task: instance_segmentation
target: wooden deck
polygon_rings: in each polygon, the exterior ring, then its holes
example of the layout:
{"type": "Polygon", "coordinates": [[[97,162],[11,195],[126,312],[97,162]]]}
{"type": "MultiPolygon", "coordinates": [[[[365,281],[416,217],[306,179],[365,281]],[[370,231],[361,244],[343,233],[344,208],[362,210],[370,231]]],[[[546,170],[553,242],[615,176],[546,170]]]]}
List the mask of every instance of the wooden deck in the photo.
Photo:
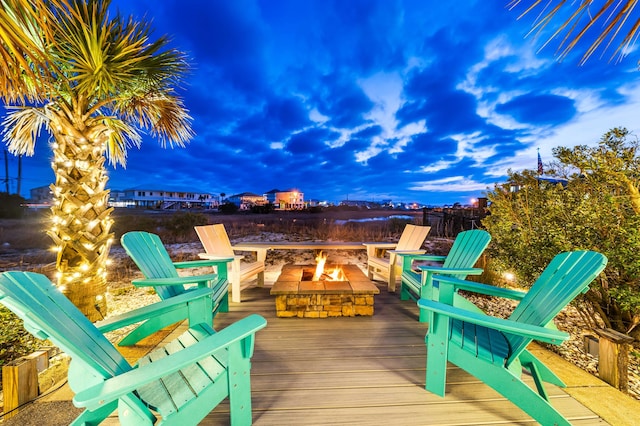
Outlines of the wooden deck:
{"type": "MultiPolygon", "coordinates": [[[[417,322],[418,309],[413,301],[400,301],[398,295],[387,293],[386,283],[376,282],[382,292],[375,298],[375,313],[372,317],[306,318],[276,318],[274,299],[269,293],[270,287],[245,289],[242,293],[243,303],[231,305],[230,312],[217,315],[214,326],[217,330],[250,313],[259,313],[267,319],[268,326],[257,333],[256,348],[251,371],[252,383],[253,419],[255,425],[461,425],[498,424],[534,424],[532,419],[500,395],[460,369],[450,366],[446,398],[441,398],[424,390],[426,350],[424,340],[427,325],[417,322]]],[[[601,419],[558,387],[548,386],[554,405],[575,425],[607,424],[601,419]]],[[[224,425],[229,423],[228,407],[225,403],[214,410],[202,424],[224,425]]]]}

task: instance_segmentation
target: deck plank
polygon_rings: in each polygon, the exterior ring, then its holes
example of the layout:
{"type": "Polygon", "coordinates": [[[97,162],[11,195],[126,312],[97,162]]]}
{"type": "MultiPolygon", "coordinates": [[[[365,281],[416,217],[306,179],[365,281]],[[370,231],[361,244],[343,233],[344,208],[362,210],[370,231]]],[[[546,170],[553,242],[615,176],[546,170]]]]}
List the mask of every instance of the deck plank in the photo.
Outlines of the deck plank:
{"type": "MultiPolygon", "coordinates": [[[[365,425],[459,425],[536,424],[531,418],[496,392],[459,368],[449,365],[447,395],[441,398],[424,390],[426,351],[424,340],[428,325],[417,322],[418,310],[413,301],[400,301],[398,295],[387,292],[386,283],[376,282],[381,291],[375,298],[375,312],[372,317],[310,318],[276,318],[274,297],[269,294],[270,286],[244,289],[242,304],[231,303],[230,312],[217,315],[214,326],[219,329],[251,313],[262,314],[268,321],[267,327],[257,334],[251,374],[253,415],[254,425],[311,425],[334,424],[365,425]]],[[[607,423],[556,386],[547,386],[553,405],[575,425],[598,425],[607,423]]],[[[225,425],[229,423],[227,402],[216,408],[201,424],[206,425],[225,425]]]]}

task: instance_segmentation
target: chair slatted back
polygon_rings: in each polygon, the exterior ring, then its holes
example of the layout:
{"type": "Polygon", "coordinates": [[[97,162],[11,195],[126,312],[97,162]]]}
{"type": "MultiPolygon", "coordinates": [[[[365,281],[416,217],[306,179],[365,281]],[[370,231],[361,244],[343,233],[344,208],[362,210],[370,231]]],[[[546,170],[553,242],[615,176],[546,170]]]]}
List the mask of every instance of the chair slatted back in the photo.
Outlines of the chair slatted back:
{"type": "Polygon", "coordinates": [[[395,249],[400,251],[403,250],[416,250],[420,249],[426,238],[430,230],[430,226],[422,226],[407,224],[404,229],[399,240],[395,249]]]}
{"type": "MultiPolygon", "coordinates": [[[[564,252],[555,256],[511,314],[509,319],[519,322],[541,326],[545,326],[567,305],[580,294],[588,290],[588,286],[605,268],[607,259],[603,254],[591,251],[564,252]]],[[[517,357],[526,347],[532,339],[507,335],[512,351],[509,358],[508,363],[517,357]]]]}
{"type": "MultiPolygon", "coordinates": [[[[140,231],[133,231],[124,234],[121,239],[121,244],[127,253],[138,267],[146,278],[174,278],[180,276],[159,236],[151,233],[140,231]]],[[[169,286],[157,286],[154,288],[159,297],[164,300],[185,292],[184,286],[174,285],[169,286]]]]}
{"type": "Polygon", "coordinates": [[[231,257],[235,254],[230,240],[223,224],[212,224],[214,225],[195,226],[195,229],[198,236],[202,243],[206,253],[209,254],[221,256],[231,257]]]}
{"type": "Polygon", "coordinates": [[[470,268],[474,266],[488,245],[491,240],[491,236],[487,231],[476,229],[475,230],[463,231],[458,234],[443,264],[443,268],[470,268]]]}
{"type": "Polygon", "coordinates": [[[108,340],[51,282],[46,276],[31,272],[11,271],[0,274],[0,302],[24,321],[25,328],[35,336],[41,339],[49,339],[72,358],[72,368],[80,367],[81,371],[76,369],[76,381],[70,374],[69,383],[73,390],[77,392],[103,379],[121,374],[132,369],[128,362],[108,340]]]}

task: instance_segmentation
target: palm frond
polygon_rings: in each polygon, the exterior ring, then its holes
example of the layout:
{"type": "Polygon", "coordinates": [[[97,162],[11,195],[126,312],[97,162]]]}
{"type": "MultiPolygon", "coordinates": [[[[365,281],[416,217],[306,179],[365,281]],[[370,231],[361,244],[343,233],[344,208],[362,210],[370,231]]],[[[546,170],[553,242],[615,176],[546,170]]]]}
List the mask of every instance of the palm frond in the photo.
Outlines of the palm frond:
{"type": "Polygon", "coordinates": [[[127,149],[131,147],[135,147],[139,148],[141,144],[141,137],[136,128],[121,120],[113,117],[104,117],[102,120],[108,134],[108,138],[106,148],[106,156],[110,164],[114,165],[119,164],[126,168],[127,149]]]}
{"type": "Polygon", "coordinates": [[[50,6],[58,4],[58,0],[0,0],[0,97],[4,99],[9,103],[43,100],[44,85],[42,80],[50,80],[56,72],[55,67],[49,61],[47,47],[53,39],[53,35],[48,24],[51,18],[50,6]]]}
{"type": "Polygon", "coordinates": [[[4,67],[0,63],[0,95],[8,99],[32,91],[42,100],[47,100],[69,119],[84,121],[92,118],[110,120],[104,117],[104,112],[112,113],[127,125],[111,123],[115,129],[109,138],[110,143],[109,159],[115,163],[124,163],[127,147],[139,144],[140,138],[133,126],[159,137],[162,145],[182,145],[192,137],[191,119],[182,101],[174,93],[189,68],[184,53],[170,47],[170,40],[165,37],[152,39],[149,23],[109,14],[110,0],[0,0],[0,6],[8,5],[14,8],[8,24],[3,24],[2,19],[8,12],[0,9],[0,58],[17,58],[4,67]],[[50,67],[48,77],[26,53],[30,49],[40,52],[50,67]],[[19,68],[26,77],[18,81],[12,79],[19,68]],[[17,36],[7,37],[7,31],[20,31],[17,36]],[[25,34],[26,45],[16,44],[25,34]],[[28,6],[24,11],[17,6],[23,3],[28,6]],[[4,39],[17,42],[8,44],[4,39]],[[45,18],[35,18],[39,14],[45,18]]]}
{"type": "Polygon", "coordinates": [[[9,151],[14,154],[31,156],[34,154],[35,146],[37,140],[43,127],[48,126],[49,120],[43,108],[35,107],[11,107],[8,112],[3,121],[3,128],[2,132],[3,140],[7,145],[9,151]]]}
{"type": "Polygon", "coordinates": [[[160,143],[164,147],[168,142],[170,146],[176,145],[182,147],[193,135],[191,124],[191,118],[181,99],[170,94],[154,92],[149,92],[137,97],[132,97],[117,105],[116,111],[142,128],[149,130],[152,135],[160,138],[160,143]]]}
{"type": "Polygon", "coordinates": [[[610,58],[612,60],[617,57],[619,61],[628,54],[636,40],[640,24],[640,19],[637,15],[637,7],[640,0],[606,0],[602,1],[586,0],[567,2],[567,0],[512,0],[508,5],[509,10],[522,6],[526,7],[517,18],[520,19],[527,15],[536,13],[532,27],[538,36],[546,29],[552,28],[552,34],[546,40],[542,47],[543,48],[554,40],[560,40],[557,47],[557,54],[560,60],[565,59],[569,53],[578,48],[582,49],[582,43],[586,43],[583,54],[579,62],[581,66],[600,49],[602,56],[609,49],[615,48],[610,58]]]}
{"type": "Polygon", "coordinates": [[[156,81],[159,73],[160,81],[170,77],[172,82],[181,77],[187,69],[182,53],[172,49],[167,49],[168,41],[164,36],[153,42],[150,38],[151,29],[148,23],[135,21],[130,17],[127,21],[118,15],[111,19],[107,7],[110,2],[93,0],[86,3],[79,1],[69,13],[59,16],[59,29],[56,33],[56,38],[59,60],[67,63],[67,77],[74,91],[87,94],[99,100],[103,100],[113,96],[118,96],[129,90],[134,90],[147,80],[156,81]]]}

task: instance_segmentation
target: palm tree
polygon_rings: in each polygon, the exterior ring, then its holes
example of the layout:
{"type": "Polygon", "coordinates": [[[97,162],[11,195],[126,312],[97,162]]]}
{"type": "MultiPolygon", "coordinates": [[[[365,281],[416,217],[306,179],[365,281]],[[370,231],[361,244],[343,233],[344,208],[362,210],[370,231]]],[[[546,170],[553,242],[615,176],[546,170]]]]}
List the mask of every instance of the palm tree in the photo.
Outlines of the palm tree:
{"type": "Polygon", "coordinates": [[[51,186],[53,197],[51,227],[47,232],[55,243],[58,287],[93,321],[106,315],[106,266],[113,235],[110,231],[113,222],[108,202],[106,163],[125,166],[127,149],[141,144],[141,131],[148,131],[163,144],[183,146],[193,136],[188,113],[175,90],[188,68],[184,54],[170,47],[167,37],[150,40],[150,27],[131,18],[111,17],[107,11],[111,0],[0,0],[0,53],[4,60],[0,66],[0,96],[9,107],[2,133],[9,150],[15,154],[33,155],[40,131],[44,127],[50,135],[55,181],[51,186]]]}
{"type": "Polygon", "coordinates": [[[561,39],[558,48],[559,58],[563,59],[575,48],[582,39],[592,38],[587,47],[580,61],[581,66],[602,46],[602,54],[612,45],[617,45],[611,57],[613,59],[617,55],[620,59],[627,54],[635,41],[637,32],[640,28],[640,18],[634,18],[634,8],[639,5],[637,0],[609,0],[596,2],[592,0],[569,1],[565,0],[510,0],[508,8],[513,9],[520,6],[526,7],[517,19],[530,14],[537,14],[533,25],[532,32],[541,33],[547,26],[555,28],[544,44],[543,47],[555,39],[561,39]],[[560,20],[558,24],[551,24],[555,17],[560,20]],[[596,24],[600,24],[601,28],[595,28],[596,24]]]}

